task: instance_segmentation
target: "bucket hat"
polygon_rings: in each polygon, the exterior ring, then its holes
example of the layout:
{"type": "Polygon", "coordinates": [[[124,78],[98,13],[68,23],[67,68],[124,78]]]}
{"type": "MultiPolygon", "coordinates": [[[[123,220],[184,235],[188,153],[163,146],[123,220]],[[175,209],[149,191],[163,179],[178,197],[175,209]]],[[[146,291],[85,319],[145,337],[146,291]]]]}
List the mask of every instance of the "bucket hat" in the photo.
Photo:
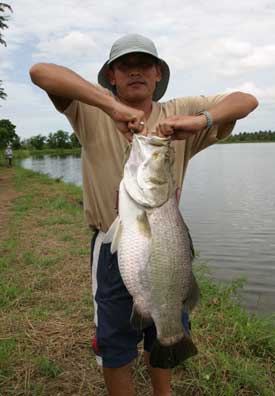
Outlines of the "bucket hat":
{"type": "Polygon", "coordinates": [[[163,96],[166,91],[169,82],[170,72],[168,64],[162,59],[158,55],[156,47],[152,40],[141,35],[137,34],[129,34],[122,37],[115,41],[111,49],[110,53],[109,58],[104,64],[100,70],[98,74],[98,80],[99,84],[115,93],[115,87],[110,84],[107,74],[108,67],[112,62],[122,56],[127,54],[136,52],[145,53],[150,55],[157,59],[161,67],[162,73],[162,79],[156,83],[156,87],[153,96],[153,100],[157,101],[163,96]]]}

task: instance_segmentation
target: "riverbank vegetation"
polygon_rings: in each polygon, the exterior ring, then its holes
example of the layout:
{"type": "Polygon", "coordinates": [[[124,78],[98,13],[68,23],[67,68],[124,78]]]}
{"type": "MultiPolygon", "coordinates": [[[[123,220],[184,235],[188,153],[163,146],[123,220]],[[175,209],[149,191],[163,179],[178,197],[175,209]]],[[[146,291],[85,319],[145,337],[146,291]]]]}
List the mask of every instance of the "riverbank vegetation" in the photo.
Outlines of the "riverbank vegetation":
{"type": "MultiPolygon", "coordinates": [[[[102,376],[91,350],[91,341],[93,333],[89,259],[90,232],[84,224],[81,189],[24,169],[0,167],[0,205],[1,209],[0,248],[0,394],[7,396],[48,396],[57,395],[106,396],[102,376]]],[[[173,396],[270,396],[275,394],[275,330],[271,318],[261,318],[249,315],[238,303],[236,293],[240,285],[238,281],[226,285],[213,283],[205,268],[198,261],[195,266],[202,292],[201,303],[192,315],[192,332],[200,353],[173,371],[173,396]]],[[[151,396],[148,376],[140,355],[134,367],[137,396],[151,396]]]]}
{"type": "Polygon", "coordinates": [[[16,127],[10,120],[6,119],[2,119],[0,122],[0,149],[6,148],[7,144],[12,144],[13,149],[17,150],[21,149],[26,151],[57,150],[71,149],[80,148],[80,144],[75,134],[71,133],[61,130],[51,133],[47,136],[43,136],[42,134],[38,134],[27,139],[21,139],[19,135],[16,132],[16,127]]]}
{"type": "Polygon", "coordinates": [[[274,132],[270,130],[268,131],[248,132],[244,132],[237,134],[233,134],[223,141],[220,143],[249,143],[258,142],[256,143],[263,142],[275,142],[275,132],[274,132]]]}
{"type": "MultiPolygon", "coordinates": [[[[21,158],[40,153],[49,154],[54,154],[59,155],[60,151],[67,150],[67,153],[72,153],[68,150],[74,150],[78,155],[80,152],[80,144],[75,134],[60,130],[49,133],[48,137],[41,134],[37,134],[27,139],[21,139],[16,132],[16,127],[9,119],[2,119],[0,122],[0,149],[6,148],[7,144],[11,143],[16,152],[15,154],[17,158],[21,158]]],[[[270,130],[268,131],[248,132],[244,132],[232,135],[218,143],[234,143],[257,142],[275,142],[275,132],[270,130]]]]}

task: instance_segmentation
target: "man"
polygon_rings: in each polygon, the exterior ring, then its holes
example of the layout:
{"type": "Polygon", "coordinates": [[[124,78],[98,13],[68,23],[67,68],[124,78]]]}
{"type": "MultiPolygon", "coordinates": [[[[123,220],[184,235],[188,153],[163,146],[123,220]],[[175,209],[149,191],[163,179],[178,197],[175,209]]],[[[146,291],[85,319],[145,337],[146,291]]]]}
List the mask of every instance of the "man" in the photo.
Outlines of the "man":
{"type": "Polygon", "coordinates": [[[12,167],[12,164],[13,152],[11,144],[8,144],[6,149],[5,150],[5,155],[6,163],[7,167],[12,167]]]}
{"type": "MultiPolygon", "coordinates": [[[[119,273],[116,256],[110,254],[109,245],[100,245],[104,235],[116,216],[117,190],[122,177],[124,152],[134,133],[146,133],[151,130],[160,136],[172,136],[175,153],[175,179],[180,192],[189,159],[201,150],[230,134],[236,120],[246,116],[257,107],[257,100],[251,95],[239,92],[211,97],[183,97],[163,103],[156,102],[165,94],[169,79],[169,68],[165,61],[158,56],[154,43],[147,38],[133,33],[116,40],[111,50],[109,59],[103,66],[98,75],[99,86],[95,86],[67,68],[51,64],[40,63],[33,66],[30,71],[32,81],[47,92],[55,107],[68,118],[82,146],[82,158],[84,210],[88,224],[96,231],[92,246],[93,293],[94,297],[96,332],[94,348],[102,363],[105,382],[110,396],[133,396],[134,392],[131,376],[131,364],[137,355],[137,343],[144,337],[145,360],[150,373],[155,396],[171,396],[170,380],[171,376],[170,370],[153,368],[149,364],[150,351],[156,335],[154,326],[145,330],[143,334],[130,328],[129,321],[132,308],[132,300],[124,286],[119,273]]],[[[188,332],[186,315],[183,315],[183,324],[188,332]]]]}

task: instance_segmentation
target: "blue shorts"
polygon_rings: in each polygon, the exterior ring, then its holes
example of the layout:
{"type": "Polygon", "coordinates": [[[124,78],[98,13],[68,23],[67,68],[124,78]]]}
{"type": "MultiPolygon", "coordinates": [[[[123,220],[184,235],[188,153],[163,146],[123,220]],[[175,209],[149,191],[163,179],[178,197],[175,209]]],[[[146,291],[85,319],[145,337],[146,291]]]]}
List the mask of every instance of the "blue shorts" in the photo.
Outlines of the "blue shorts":
{"type": "MultiPolygon", "coordinates": [[[[98,363],[104,367],[109,368],[116,368],[121,367],[129,363],[138,356],[137,344],[143,340],[144,344],[144,350],[150,352],[156,337],[156,331],[155,324],[141,331],[137,331],[130,326],[130,317],[132,311],[133,301],[124,284],[119,271],[117,259],[117,255],[110,252],[110,244],[101,244],[104,233],[100,232],[94,235],[91,244],[91,263],[94,305],[94,317],[96,328],[96,334],[93,343],[93,348],[97,356],[98,363]]],[[[189,333],[189,319],[187,313],[183,313],[182,318],[183,325],[188,335],[189,333]]]]}

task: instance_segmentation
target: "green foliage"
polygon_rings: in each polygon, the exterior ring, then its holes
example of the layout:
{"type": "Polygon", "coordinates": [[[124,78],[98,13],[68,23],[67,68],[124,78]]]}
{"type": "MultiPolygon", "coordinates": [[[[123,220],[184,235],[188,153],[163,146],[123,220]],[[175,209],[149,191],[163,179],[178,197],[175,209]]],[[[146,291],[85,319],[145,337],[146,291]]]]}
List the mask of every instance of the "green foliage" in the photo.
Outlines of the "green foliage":
{"type": "Polygon", "coordinates": [[[0,98],[2,99],[6,99],[7,95],[4,91],[5,90],[1,87],[2,81],[1,79],[0,81],[0,98]]]}
{"type": "Polygon", "coordinates": [[[6,119],[2,119],[1,121],[0,119],[0,148],[5,148],[9,142],[10,143],[12,144],[13,148],[19,148],[20,146],[20,140],[19,136],[15,133],[16,126],[12,124],[10,120],[6,119]]]}
{"type": "Polygon", "coordinates": [[[71,145],[74,149],[75,148],[81,147],[81,146],[78,139],[77,138],[75,134],[76,133],[73,133],[70,135],[71,145]]]}
{"type": "Polygon", "coordinates": [[[0,339],[0,372],[1,374],[1,369],[3,369],[6,364],[8,359],[10,360],[11,354],[15,351],[16,345],[16,339],[12,337],[10,338],[6,337],[8,338],[4,338],[0,339]]]}
{"type": "MultiPolygon", "coordinates": [[[[5,23],[8,21],[8,17],[5,15],[1,15],[7,10],[5,9],[9,9],[10,12],[12,12],[12,10],[11,6],[5,3],[0,3],[0,29],[7,29],[8,27],[9,26],[5,23]]],[[[6,43],[3,37],[2,33],[0,33],[0,44],[6,46],[6,43]]]]}
{"type": "Polygon", "coordinates": [[[48,137],[47,142],[49,148],[70,148],[71,146],[70,137],[69,133],[61,130],[58,130],[58,131],[54,133],[50,133],[48,137]]]}
{"type": "Polygon", "coordinates": [[[270,130],[268,131],[248,132],[244,132],[237,134],[229,136],[224,142],[228,143],[239,142],[270,142],[274,141],[275,143],[275,132],[274,132],[270,130]]]}
{"type": "MultiPolygon", "coordinates": [[[[8,28],[8,25],[5,23],[8,21],[8,17],[9,16],[3,15],[7,8],[11,13],[12,11],[12,10],[11,6],[5,3],[0,3],[0,30],[3,30],[8,28]]],[[[2,82],[0,79],[0,99],[6,99],[7,95],[4,91],[4,90],[1,86],[2,82]]],[[[3,36],[1,32],[0,33],[0,44],[7,46],[6,42],[3,38],[3,36]]]]}
{"type": "Polygon", "coordinates": [[[59,367],[51,360],[46,356],[41,356],[37,358],[36,361],[40,374],[47,377],[55,378],[60,374],[62,373],[62,369],[59,367]]]}
{"type": "Polygon", "coordinates": [[[29,139],[29,144],[30,144],[32,148],[39,150],[43,149],[45,145],[46,137],[39,134],[39,135],[34,136],[29,139]]]}
{"type": "Polygon", "coordinates": [[[62,130],[58,130],[58,131],[54,133],[50,133],[47,137],[40,134],[27,139],[21,141],[21,147],[27,150],[46,150],[44,149],[54,150],[67,149],[80,148],[81,146],[75,134],[76,133],[70,133],[62,130]]]}

